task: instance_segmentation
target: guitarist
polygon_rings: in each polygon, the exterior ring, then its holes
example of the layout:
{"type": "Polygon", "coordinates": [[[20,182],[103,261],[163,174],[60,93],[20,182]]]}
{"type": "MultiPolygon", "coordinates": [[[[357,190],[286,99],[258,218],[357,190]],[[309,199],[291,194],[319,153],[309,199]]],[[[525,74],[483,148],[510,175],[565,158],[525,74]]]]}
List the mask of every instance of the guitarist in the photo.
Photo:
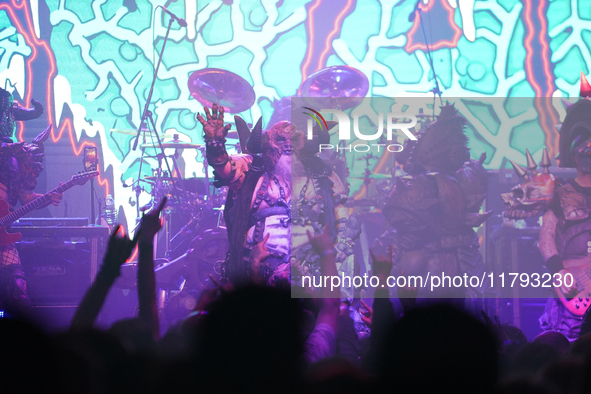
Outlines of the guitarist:
{"type": "Polygon", "coordinates": [[[30,101],[34,108],[25,108],[15,103],[12,94],[7,91],[7,90],[0,88],[0,137],[3,142],[13,142],[12,139],[16,126],[16,121],[21,121],[35,119],[42,115],[44,110],[43,106],[37,101],[33,99],[30,101]]]}
{"type": "MultiPolygon", "coordinates": [[[[37,184],[37,179],[43,168],[41,164],[44,150],[43,143],[49,136],[51,125],[35,138],[32,143],[12,143],[11,135],[2,135],[0,142],[0,199],[6,201],[11,209],[20,202],[24,205],[42,195],[32,192],[37,184]]],[[[30,302],[26,290],[26,283],[17,250],[14,244],[0,246],[0,299],[1,307],[11,307],[16,308],[29,306],[30,302]]],[[[14,129],[13,121],[22,119],[13,115],[11,116],[0,116],[0,130],[14,129]]],[[[6,91],[0,91],[3,114],[15,108],[11,107],[5,108],[5,101],[12,102],[11,97],[6,98],[6,91]]],[[[62,194],[54,193],[49,203],[58,205],[62,198],[62,194]]],[[[43,110],[41,105],[35,101],[36,110],[40,111],[39,116],[43,110]]],[[[21,113],[24,109],[17,108],[21,113]]]]}
{"type": "MultiPolygon", "coordinates": [[[[560,167],[577,169],[577,177],[565,180],[555,179],[549,175],[542,175],[514,188],[511,197],[508,192],[503,198],[507,206],[504,217],[513,218],[524,217],[519,215],[533,216],[547,209],[543,216],[538,245],[547,269],[553,274],[560,273],[564,279],[568,267],[585,264],[583,267],[590,267],[591,247],[591,87],[582,73],[581,75],[581,99],[574,104],[565,103],[567,114],[560,129],[559,155],[560,167]]],[[[578,338],[582,322],[582,315],[589,302],[575,300],[575,307],[580,310],[567,309],[563,302],[576,296],[580,290],[575,279],[571,286],[562,285],[557,291],[563,297],[548,299],[543,315],[538,319],[542,329],[562,332],[570,341],[578,338]]],[[[528,155],[528,169],[535,168],[532,157],[528,155]]],[[[545,158],[546,163],[541,167],[549,167],[549,159],[545,158]]]]}

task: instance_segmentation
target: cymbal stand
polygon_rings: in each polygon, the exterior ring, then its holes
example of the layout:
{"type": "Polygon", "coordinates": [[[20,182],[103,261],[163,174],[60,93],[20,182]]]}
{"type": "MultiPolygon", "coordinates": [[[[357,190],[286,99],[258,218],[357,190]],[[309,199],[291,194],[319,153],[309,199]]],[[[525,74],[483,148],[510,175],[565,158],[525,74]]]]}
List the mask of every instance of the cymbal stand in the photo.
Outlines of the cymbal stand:
{"type": "Polygon", "coordinates": [[[429,62],[433,74],[434,84],[434,88],[430,91],[434,93],[433,100],[433,117],[435,117],[435,106],[436,96],[439,96],[440,102],[442,105],[442,92],[440,88],[437,75],[435,69],[432,55],[428,39],[427,38],[423,22],[422,9],[417,2],[416,10],[419,15],[419,22],[421,26],[422,31],[426,46],[429,62]]]}
{"type": "MultiPolygon", "coordinates": [[[[149,109],[160,65],[161,65],[168,38],[174,18],[170,18],[167,29],[162,48],[159,54],[159,59],[153,75],[152,81],[142,116],[138,127],[137,134],[132,150],[136,151],[138,144],[140,135],[142,128],[147,122],[148,119],[152,126],[152,130],[156,136],[157,141],[161,152],[165,158],[165,155],[161,140],[156,128],[152,113],[149,109]]],[[[173,173],[167,160],[165,160],[170,176],[172,177],[173,173]]],[[[181,179],[181,184],[184,194],[184,186],[181,179]]],[[[175,162],[175,166],[178,170],[178,167],[175,162]]],[[[181,177],[180,172],[177,176],[181,177]]],[[[141,172],[139,178],[141,178],[141,172]]],[[[139,216],[139,210],[138,212],[138,218],[139,216]]],[[[173,162],[175,161],[173,157],[173,162]]]]}
{"type": "MultiPolygon", "coordinates": [[[[172,172],[168,158],[164,151],[161,140],[157,131],[155,123],[152,116],[152,112],[148,110],[147,115],[154,133],[158,142],[161,153],[158,156],[158,175],[157,186],[159,183],[162,172],[162,161],[164,161],[170,177],[172,180],[171,188],[172,193],[176,195],[179,201],[186,197],[186,189],[176,158],[176,153],[170,156],[182,190],[182,193],[176,188],[175,181],[174,172],[172,172]]],[[[171,247],[172,225],[172,215],[169,209],[164,212],[165,222],[165,258],[169,259],[172,253],[171,247]]],[[[157,204],[157,200],[153,203],[157,204]]],[[[155,198],[158,196],[152,196],[155,198]]]]}
{"type": "MultiPolygon", "coordinates": [[[[124,187],[131,187],[132,189],[136,194],[136,215],[138,222],[139,220],[140,212],[144,210],[140,207],[139,202],[139,196],[141,192],[145,190],[141,185],[140,187],[140,182],[144,182],[150,184],[152,187],[152,184],[142,179],[138,179],[135,181],[130,185],[124,185],[124,187]]],[[[152,205],[151,202],[150,205],[152,205]]]]}
{"type": "MultiPolygon", "coordinates": [[[[144,163],[145,151],[146,150],[142,149],[142,153],[140,157],[140,162],[137,179],[130,185],[126,185],[123,181],[123,187],[131,187],[134,192],[135,192],[136,196],[136,221],[139,222],[140,216],[140,210],[139,197],[143,189],[140,185],[140,182],[147,182],[141,178],[143,163],[144,163]]],[[[145,133],[143,137],[145,143],[145,133]]]]}
{"type": "MultiPolygon", "coordinates": [[[[173,18],[170,18],[162,48],[159,55],[159,60],[156,67],[153,77],[149,92],[139,126],[138,127],[136,138],[132,150],[136,150],[138,145],[140,133],[142,129],[142,127],[146,122],[146,118],[151,117],[151,113],[149,107],[153,93],[154,88],[157,77],[158,72],[161,64],[164,52],[170,31],[173,20],[173,18]]],[[[158,141],[161,149],[162,147],[159,139],[158,141]]]]}
{"type": "MultiPolygon", "coordinates": [[[[165,163],[170,176],[174,181],[174,172],[172,172],[171,168],[166,155],[164,151],[160,137],[156,129],[156,126],[152,116],[152,112],[148,110],[147,113],[147,117],[150,121],[153,131],[156,136],[157,141],[162,155],[162,159],[165,163]]],[[[181,198],[185,195],[185,191],[184,182],[180,173],[178,165],[176,159],[175,154],[170,157],[172,158],[173,166],[175,169],[183,192],[183,196],[179,196],[177,188],[173,188],[174,193],[181,198]]],[[[159,159],[159,171],[160,169],[161,163],[159,159]]],[[[159,172],[159,178],[160,176],[160,170],[159,172]]]]}
{"type": "Polygon", "coordinates": [[[205,150],[205,146],[200,148],[196,148],[201,152],[203,158],[203,162],[206,187],[206,199],[209,204],[210,200],[210,184],[208,170],[208,163],[205,150]]]}
{"type": "Polygon", "coordinates": [[[360,161],[365,161],[366,163],[364,174],[364,183],[366,187],[367,193],[369,196],[369,186],[371,182],[370,176],[371,174],[370,168],[369,170],[370,165],[369,163],[371,159],[377,158],[378,157],[370,153],[362,157],[356,159],[360,161]]]}
{"type": "MultiPolygon", "coordinates": [[[[174,174],[171,170],[170,165],[166,157],[159,134],[158,135],[152,113],[149,109],[159,69],[162,62],[164,52],[174,18],[170,18],[167,29],[162,48],[159,54],[159,59],[153,75],[153,77],[149,92],[141,119],[138,127],[137,134],[132,150],[136,151],[138,144],[140,135],[142,128],[147,122],[149,120],[158,143],[158,146],[165,162],[169,173],[172,179],[174,174]]],[[[184,195],[185,193],[185,189],[181,174],[177,172],[184,195]]],[[[137,215],[139,220],[139,196],[140,190],[136,189],[136,198],[138,202],[138,208],[137,215]]],[[[169,234],[167,233],[166,245],[168,249],[169,241],[169,234]]],[[[173,160],[175,167],[178,171],[175,158],[173,155],[173,160]]],[[[138,178],[138,182],[141,177],[141,161],[140,163],[140,172],[138,178]]],[[[178,190],[174,190],[174,194],[178,194],[178,190]]],[[[142,160],[143,158],[144,152],[142,152],[142,160]]],[[[158,173],[160,178],[160,170],[158,173]]]]}

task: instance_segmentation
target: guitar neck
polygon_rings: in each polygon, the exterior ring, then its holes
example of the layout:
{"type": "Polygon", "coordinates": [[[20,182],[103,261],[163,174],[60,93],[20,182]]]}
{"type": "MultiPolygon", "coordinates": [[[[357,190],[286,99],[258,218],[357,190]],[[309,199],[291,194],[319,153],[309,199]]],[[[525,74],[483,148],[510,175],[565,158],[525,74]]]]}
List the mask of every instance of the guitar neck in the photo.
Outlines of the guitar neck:
{"type": "Polygon", "coordinates": [[[71,180],[55,188],[49,192],[22,206],[16,210],[7,215],[0,219],[0,227],[5,228],[28,213],[48,203],[51,199],[51,194],[56,193],[62,193],[72,187],[75,183],[71,180]]]}

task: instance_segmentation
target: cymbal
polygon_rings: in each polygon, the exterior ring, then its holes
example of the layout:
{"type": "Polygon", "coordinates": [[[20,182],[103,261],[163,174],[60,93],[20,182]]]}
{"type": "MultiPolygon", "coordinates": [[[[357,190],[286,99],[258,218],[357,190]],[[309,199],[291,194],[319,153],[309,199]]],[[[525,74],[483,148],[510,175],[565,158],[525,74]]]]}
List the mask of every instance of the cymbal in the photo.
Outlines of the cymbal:
{"type": "Polygon", "coordinates": [[[214,102],[224,107],[225,112],[232,113],[239,113],[251,108],[255,101],[255,94],[253,89],[245,79],[232,72],[223,69],[213,68],[206,68],[192,73],[189,77],[188,86],[192,96],[201,104],[210,108],[214,102]]]}
{"type": "Polygon", "coordinates": [[[198,178],[192,177],[194,178],[184,178],[181,185],[180,179],[175,181],[175,186],[178,190],[182,190],[182,185],[184,185],[186,191],[193,193],[198,193],[196,194],[202,195],[206,194],[207,190],[206,185],[204,178],[198,178]]]}
{"type": "MultiPolygon", "coordinates": [[[[131,129],[110,129],[109,131],[120,134],[133,135],[133,136],[137,135],[137,130],[131,129]]],[[[152,132],[151,130],[147,129],[142,129],[141,132],[152,132]]]]}
{"type": "MultiPolygon", "coordinates": [[[[371,179],[387,179],[392,178],[392,175],[388,174],[378,174],[370,173],[368,177],[371,179]]],[[[347,178],[358,179],[364,179],[367,177],[365,176],[350,176],[347,178]]]]}
{"type": "Polygon", "coordinates": [[[331,66],[314,73],[307,78],[302,85],[301,90],[301,96],[315,98],[352,98],[349,100],[339,100],[340,109],[347,109],[358,105],[367,94],[369,89],[369,82],[367,77],[361,71],[349,66],[331,66]]]}
{"type": "MultiPolygon", "coordinates": [[[[136,136],[137,134],[137,130],[131,129],[111,129],[108,131],[115,133],[129,135],[136,136]]],[[[162,138],[173,138],[173,136],[165,133],[162,133],[158,135],[162,138]]],[[[144,133],[146,132],[154,134],[155,133],[151,130],[147,129],[143,129],[140,131],[144,133]]]]}
{"type": "MultiPolygon", "coordinates": [[[[172,177],[166,176],[161,176],[160,179],[160,181],[178,181],[179,179],[178,177],[170,178],[172,177]]],[[[143,178],[145,180],[155,182],[159,179],[158,178],[157,176],[151,176],[143,178]]]]}
{"type": "MultiPolygon", "coordinates": [[[[182,179],[185,190],[192,193],[196,193],[202,195],[206,194],[206,186],[204,178],[194,178],[184,178],[182,179]]],[[[172,178],[168,176],[161,176],[160,181],[166,182],[170,182],[174,183],[174,187],[179,190],[182,190],[181,182],[180,178],[176,177],[172,178]]],[[[142,179],[148,182],[155,184],[159,178],[156,176],[149,176],[142,179]]]]}
{"type": "MultiPolygon", "coordinates": [[[[164,142],[163,141],[162,146],[164,149],[171,148],[181,149],[186,148],[199,148],[203,146],[203,145],[194,144],[190,143],[186,143],[178,140],[171,140],[173,141],[164,142]],[[179,142],[174,142],[177,141],[179,142]]],[[[141,143],[140,148],[144,149],[145,148],[152,148],[156,149],[160,147],[158,145],[157,143],[155,144],[142,144],[141,143]]]]}

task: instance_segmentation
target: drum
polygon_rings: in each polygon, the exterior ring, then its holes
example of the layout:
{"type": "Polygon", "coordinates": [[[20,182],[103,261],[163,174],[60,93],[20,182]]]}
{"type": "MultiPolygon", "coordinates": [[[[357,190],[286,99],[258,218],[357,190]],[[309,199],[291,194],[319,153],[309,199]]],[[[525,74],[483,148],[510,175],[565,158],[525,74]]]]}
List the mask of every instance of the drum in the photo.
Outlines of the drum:
{"type": "Polygon", "coordinates": [[[223,216],[223,205],[222,207],[210,209],[208,212],[203,212],[200,216],[200,222],[198,227],[198,231],[205,231],[206,229],[221,228],[226,229],[226,225],[223,216]]]}
{"type": "MultiPolygon", "coordinates": [[[[168,290],[178,290],[181,286],[189,290],[201,290],[206,284],[210,274],[217,279],[221,279],[222,271],[222,266],[229,248],[229,244],[225,227],[207,229],[199,233],[191,242],[191,248],[182,255],[171,261],[164,259],[155,259],[155,278],[157,287],[168,290]]],[[[122,265],[120,278],[116,282],[115,287],[124,288],[136,288],[137,262],[131,262],[122,265]]]]}
{"type": "Polygon", "coordinates": [[[190,290],[201,290],[211,274],[217,279],[221,278],[222,266],[229,248],[227,233],[221,209],[214,209],[207,213],[201,212],[198,225],[185,233],[185,237],[193,234],[189,242],[183,242],[185,252],[171,261],[156,267],[156,280],[159,286],[170,289],[178,288],[180,283],[185,282],[184,286],[190,290]]]}
{"type": "Polygon", "coordinates": [[[195,290],[200,291],[206,284],[210,274],[220,280],[222,273],[222,265],[225,259],[229,246],[227,235],[225,228],[212,228],[199,233],[191,242],[191,248],[181,256],[174,260],[159,266],[155,269],[156,281],[159,286],[169,289],[178,289],[183,282],[183,287],[189,290],[195,290]]]}
{"type": "Polygon", "coordinates": [[[205,281],[211,273],[217,280],[222,276],[222,265],[226,258],[229,247],[229,243],[225,227],[218,227],[205,230],[194,238],[191,244],[191,251],[189,254],[192,266],[196,266],[198,271],[197,276],[201,284],[205,284],[205,281]]]}
{"type": "Polygon", "coordinates": [[[224,206],[227,198],[228,191],[228,187],[226,186],[218,189],[216,194],[210,197],[210,201],[213,207],[219,208],[224,206]]]}

